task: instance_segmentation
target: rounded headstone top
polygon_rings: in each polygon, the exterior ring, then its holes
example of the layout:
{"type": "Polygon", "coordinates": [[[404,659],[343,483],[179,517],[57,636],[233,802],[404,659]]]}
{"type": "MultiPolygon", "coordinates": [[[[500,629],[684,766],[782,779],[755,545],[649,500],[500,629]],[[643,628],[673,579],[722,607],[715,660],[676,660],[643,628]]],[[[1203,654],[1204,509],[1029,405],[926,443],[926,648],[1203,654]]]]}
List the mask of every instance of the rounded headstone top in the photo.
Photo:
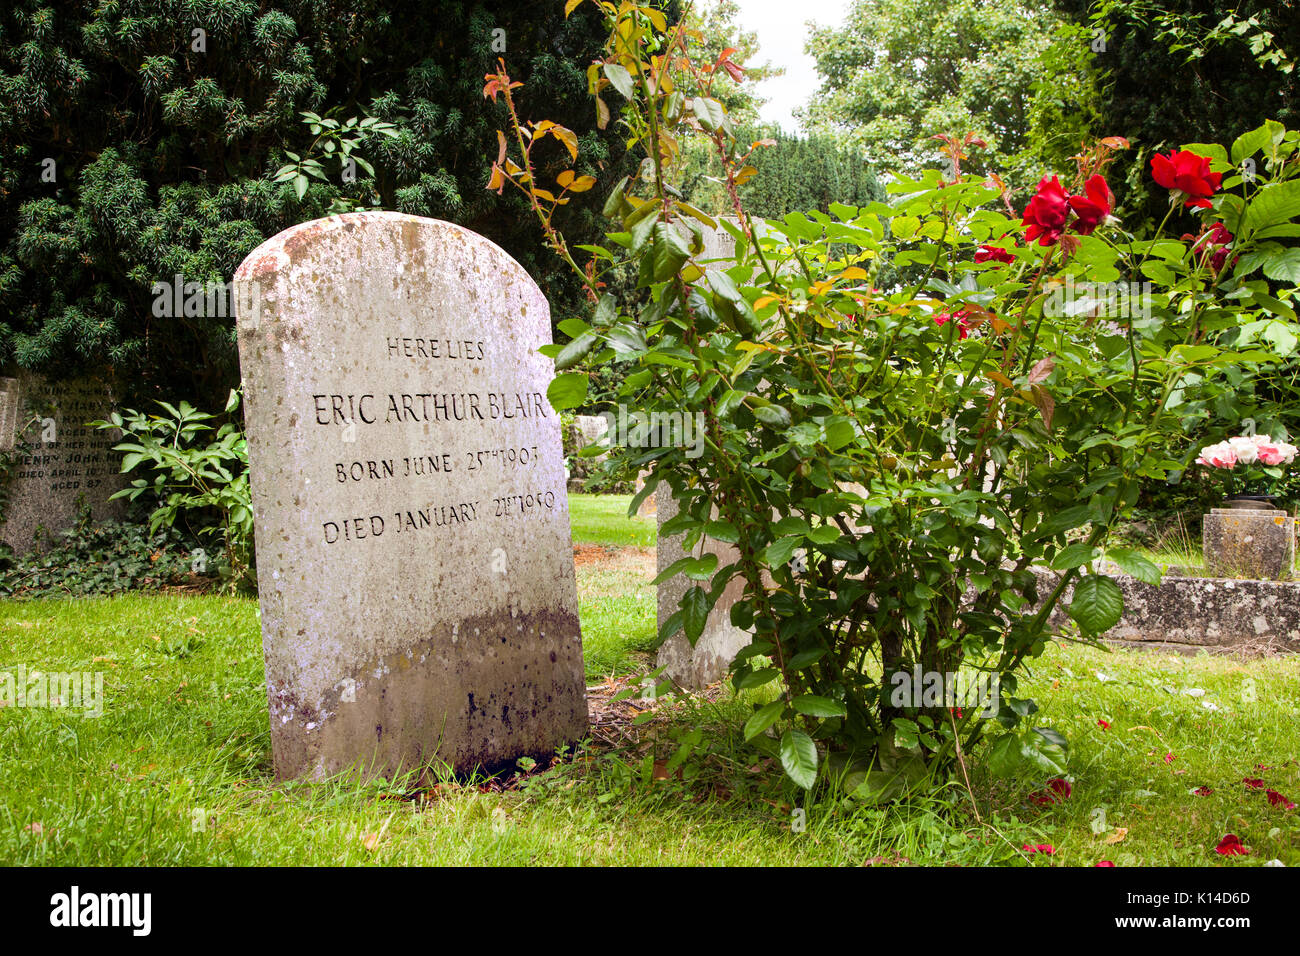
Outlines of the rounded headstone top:
{"type": "Polygon", "coordinates": [[[495,254],[501,261],[501,267],[516,270],[519,278],[531,279],[526,270],[503,249],[489,239],[454,223],[392,211],[365,211],[333,215],[297,224],[264,241],[245,258],[234,274],[235,282],[264,281],[283,273],[321,244],[350,235],[355,236],[357,241],[396,238],[399,247],[414,253],[435,242],[452,247],[459,245],[495,254]]]}

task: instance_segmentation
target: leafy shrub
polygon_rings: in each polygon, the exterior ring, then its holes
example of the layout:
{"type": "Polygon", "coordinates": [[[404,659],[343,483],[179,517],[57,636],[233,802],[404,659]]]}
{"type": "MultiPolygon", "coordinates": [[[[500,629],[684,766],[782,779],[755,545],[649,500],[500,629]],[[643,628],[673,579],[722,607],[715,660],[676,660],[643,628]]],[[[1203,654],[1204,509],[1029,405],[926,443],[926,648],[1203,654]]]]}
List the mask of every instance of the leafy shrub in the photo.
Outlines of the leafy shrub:
{"type": "MultiPolygon", "coordinates": [[[[700,417],[705,429],[704,453],[694,456],[670,435],[622,454],[653,469],[644,491],[670,490],[681,511],[661,531],[683,535],[688,556],[665,571],[692,581],[663,631],[697,640],[714,605],[733,578],[744,583],[730,621],[755,635],[731,667],[735,688],[778,690],[745,724],[745,736],[806,788],[828,764],[883,799],[911,780],[952,769],[981,740],[990,770],[1062,773],[1069,744],[1053,729],[1033,726],[1034,702],[1017,696],[1017,675],[1057,637],[1095,644],[1123,615],[1123,593],[1099,562],[1107,536],[1137,500],[1141,480],[1183,472],[1196,452],[1187,435],[1213,409],[1230,404],[1245,362],[1262,369],[1281,360],[1276,329],[1295,320],[1293,280],[1291,253],[1273,238],[1295,234],[1299,135],[1272,122],[1226,147],[1195,145],[1153,171],[1181,170],[1157,238],[1139,241],[1114,217],[1106,170],[1129,144],[1115,136],[1082,151],[1073,178],[1044,177],[1021,217],[999,179],[962,175],[974,137],[944,137],[949,169],[895,178],[889,202],[786,215],[758,233],[738,193],[752,146],[738,143],[721,102],[680,96],[673,70],[717,71],[725,58],[697,67],[681,30],[668,33],[651,7],[604,4],[612,30],[605,58],[591,67],[592,91],[623,96],[622,122],[646,154],[641,174],[619,184],[604,206],[614,223],[606,246],[586,246],[593,295],[606,263],[634,262],[640,294],[625,304],[604,293],[591,324],[563,323],[573,341],[548,348],[560,373],[547,392],[556,408],[577,407],[587,390],[579,362],[627,364],[620,400],[651,415],[700,417]],[[671,193],[664,170],[691,135],[705,135],[718,151],[737,219],[735,262],[727,269],[703,263],[701,227],[718,224],[671,193]],[[993,700],[964,705],[930,686],[965,667],[990,680],[993,700]],[[739,558],[721,568],[715,554],[690,554],[705,536],[735,545],[739,558]],[[1057,633],[1049,618],[1070,587],[1072,628],[1057,633]],[[905,283],[881,289],[878,269],[887,260],[904,271],[905,283]],[[1260,175],[1248,181],[1232,170],[1254,154],[1260,175]]],[[[521,155],[494,165],[494,182],[508,180],[529,196],[554,249],[572,262],[571,252],[549,220],[556,198],[531,176],[529,126],[515,131],[521,155]]],[[[1138,579],[1159,581],[1159,568],[1132,550],[1112,547],[1106,555],[1138,579]]],[[[505,71],[488,77],[487,94],[512,97],[505,71]]]]}
{"type": "MultiPolygon", "coordinates": [[[[253,563],[253,517],[249,487],[247,446],[238,418],[221,425],[211,437],[213,414],[200,412],[185,401],[176,406],[159,402],[166,415],[151,415],[127,409],[124,413],[113,412],[109,420],[91,423],[102,429],[119,429],[130,438],[113,447],[124,455],[120,471],[127,474],[142,468],[152,477],[132,479],[130,486],[114,495],[136,501],[144,497],[154,505],[150,518],[150,532],[173,528],[179,517],[193,515],[207,523],[191,531],[201,540],[218,542],[221,559],[216,566],[228,589],[250,588],[255,582],[253,563]]],[[[239,408],[240,394],[232,389],[224,413],[233,417],[239,408]]]]}

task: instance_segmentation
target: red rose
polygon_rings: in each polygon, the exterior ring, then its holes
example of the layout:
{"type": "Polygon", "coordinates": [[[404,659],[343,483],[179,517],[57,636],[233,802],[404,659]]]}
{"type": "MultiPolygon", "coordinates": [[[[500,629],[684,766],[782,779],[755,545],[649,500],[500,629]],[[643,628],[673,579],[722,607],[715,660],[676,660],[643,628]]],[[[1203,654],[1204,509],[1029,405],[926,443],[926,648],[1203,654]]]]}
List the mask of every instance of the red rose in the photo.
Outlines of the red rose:
{"type": "Polygon", "coordinates": [[[1152,157],[1151,169],[1154,180],[1164,188],[1178,191],[1186,195],[1184,206],[1206,208],[1212,206],[1208,199],[1221,187],[1221,174],[1210,171],[1210,159],[1188,151],[1174,150],[1167,156],[1159,154],[1152,157]]]}
{"type": "Polygon", "coordinates": [[[1099,173],[1088,179],[1085,185],[1085,196],[1070,196],[1068,200],[1069,205],[1078,218],[1074,228],[1081,235],[1089,235],[1111,212],[1113,200],[1112,194],[1104,178],[1099,173]]]}
{"type": "Polygon", "coordinates": [[[1208,247],[1216,247],[1210,257],[1210,264],[1213,271],[1217,273],[1221,271],[1229,251],[1229,245],[1234,238],[1221,222],[1215,222],[1207,237],[1208,247]]]}
{"type": "Polygon", "coordinates": [[[969,319],[969,309],[961,309],[951,313],[945,311],[936,315],[934,320],[938,325],[942,326],[953,319],[957,320],[958,325],[959,339],[965,339],[969,333],[968,323],[969,319]]]}
{"type": "Polygon", "coordinates": [[[1014,262],[1014,256],[1007,250],[997,246],[984,244],[980,246],[973,257],[976,264],[992,261],[1009,264],[1014,262]]]}
{"type": "Polygon", "coordinates": [[[1030,243],[1036,239],[1041,246],[1050,246],[1059,241],[1064,230],[1069,211],[1068,196],[1056,176],[1048,177],[1044,176],[1040,181],[1037,192],[1026,207],[1023,216],[1023,223],[1026,227],[1025,240],[1030,243]]]}
{"type": "Polygon", "coordinates": [[[1288,799],[1277,791],[1269,788],[1266,793],[1269,803],[1274,806],[1282,806],[1286,809],[1291,809],[1295,808],[1296,804],[1288,799]]]}
{"type": "Polygon", "coordinates": [[[1264,789],[1264,780],[1257,778],[1243,778],[1242,782],[1247,785],[1251,789],[1264,789]]]}
{"type": "Polygon", "coordinates": [[[1071,796],[1072,790],[1071,784],[1063,778],[1054,778],[1048,782],[1046,789],[1030,796],[1031,800],[1038,805],[1049,805],[1067,800],[1071,796]]]}
{"type": "Polygon", "coordinates": [[[1094,864],[1094,867],[1114,867],[1114,863],[1111,861],[1104,860],[1094,864]]]}
{"type": "Polygon", "coordinates": [[[1212,795],[1214,791],[1211,787],[1202,785],[1204,786],[1199,787],[1192,791],[1195,795],[1204,797],[1212,795]]]}
{"type": "Polygon", "coordinates": [[[1230,833],[1225,835],[1216,847],[1216,853],[1223,855],[1249,855],[1249,851],[1235,834],[1230,833]]]}
{"type": "Polygon", "coordinates": [[[1055,851],[1054,845],[1048,844],[1038,844],[1034,845],[1026,844],[1021,847],[1024,851],[1031,854],[1036,853],[1043,853],[1047,855],[1053,855],[1055,851]]]}

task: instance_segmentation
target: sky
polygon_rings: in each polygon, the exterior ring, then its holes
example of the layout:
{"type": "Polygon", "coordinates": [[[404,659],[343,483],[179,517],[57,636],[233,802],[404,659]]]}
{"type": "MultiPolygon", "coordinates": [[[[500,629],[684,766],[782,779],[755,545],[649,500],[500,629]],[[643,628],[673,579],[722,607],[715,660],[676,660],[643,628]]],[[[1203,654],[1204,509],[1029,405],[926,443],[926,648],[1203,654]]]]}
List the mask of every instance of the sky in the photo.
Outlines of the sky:
{"type": "Polygon", "coordinates": [[[803,47],[808,36],[807,21],[812,20],[823,26],[842,24],[849,7],[849,0],[737,0],[741,11],[739,20],[743,28],[756,33],[760,46],[756,62],[770,61],[773,65],[786,68],[785,75],[758,85],[758,93],[770,100],[759,113],[763,120],[778,123],[789,132],[797,132],[798,128],[792,112],[807,103],[820,85],[812,57],[804,53],[803,47]]]}

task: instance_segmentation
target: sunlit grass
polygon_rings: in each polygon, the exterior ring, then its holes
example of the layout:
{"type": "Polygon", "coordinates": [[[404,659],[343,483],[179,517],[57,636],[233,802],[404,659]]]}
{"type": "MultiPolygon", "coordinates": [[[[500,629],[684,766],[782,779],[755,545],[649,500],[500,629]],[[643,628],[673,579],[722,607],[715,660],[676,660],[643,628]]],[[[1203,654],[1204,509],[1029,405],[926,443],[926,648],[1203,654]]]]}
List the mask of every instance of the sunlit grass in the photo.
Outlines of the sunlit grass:
{"type": "MultiPolygon", "coordinates": [[[[1267,788],[1300,803],[1300,663],[1294,657],[1246,661],[1207,655],[1186,657],[1052,645],[1020,686],[1040,706],[1031,723],[1058,728],[1070,739],[1070,799],[1042,807],[1031,799],[1044,779],[991,779],[978,752],[968,756],[973,798],[960,779],[887,807],[860,806],[831,789],[797,792],[740,739],[738,729],[755,697],[671,704],[663,718],[631,730],[628,741],[612,752],[607,744],[528,779],[522,788],[499,793],[451,778],[362,782],[346,775],[313,787],[276,782],[272,774],[256,601],[235,598],[132,595],[108,599],[0,604],[0,669],[97,670],[105,675],[106,710],[96,719],[66,709],[0,708],[0,865],[415,864],[1027,864],[1257,865],[1272,858],[1300,866],[1300,812],[1269,804],[1267,788]],[[682,763],[682,776],[662,771],[683,739],[698,728],[706,745],[682,763]],[[1213,846],[1232,831],[1253,851],[1246,857],[1218,857],[1213,846]],[[1026,844],[1053,844],[1054,856],[1024,854],[1026,844]],[[1251,789],[1242,778],[1261,778],[1266,788],[1251,789]]],[[[577,568],[589,685],[649,664],[654,628],[653,560],[642,550],[606,555],[603,548],[577,568]]],[[[630,532],[612,517],[619,505],[579,498],[574,510],[626,542],[630,532]]]]}

